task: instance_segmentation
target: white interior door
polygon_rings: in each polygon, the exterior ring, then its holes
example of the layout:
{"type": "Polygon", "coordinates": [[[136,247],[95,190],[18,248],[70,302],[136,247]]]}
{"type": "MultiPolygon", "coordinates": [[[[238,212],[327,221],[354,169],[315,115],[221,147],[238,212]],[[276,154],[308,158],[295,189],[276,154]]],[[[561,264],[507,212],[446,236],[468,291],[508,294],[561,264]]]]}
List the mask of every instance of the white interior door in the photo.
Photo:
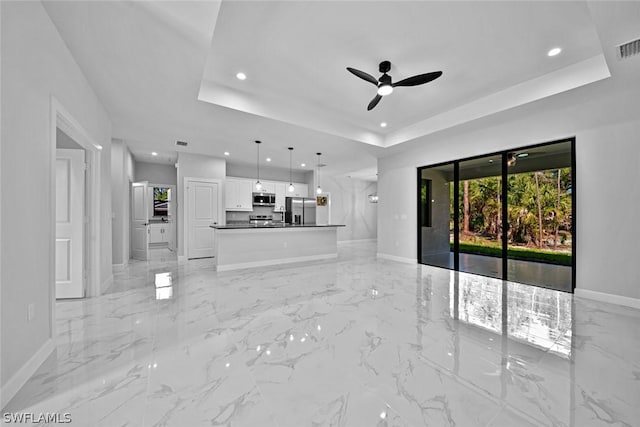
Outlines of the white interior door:
{"type": "Polygon", "coordinates": [[[149,233],[149,213],[147,192],[148,182],[139,182],[137,183],[132,183],[132,210],[131,215],[132,219],[131,234],[132,232],[131,245],[132,251],[131,255],[133,259],[142,260],[148,260],[149,233]]]}
{"type": "Polygon", "coordinates": [[[217,183],[196,181],[190,181],[187,188],[188,194],[188,239],[187,258],[202,258],[214,256],[214,230],[209,226],[218,224],[218,195],[219,189],[217,183]]]}
{"type": "Polygon", "coordinates": [[[84,298],[84,231],[85,179],[85,151],[80,149],[56,149],[56,230],[55,263],[56,298],[84,298]]]}

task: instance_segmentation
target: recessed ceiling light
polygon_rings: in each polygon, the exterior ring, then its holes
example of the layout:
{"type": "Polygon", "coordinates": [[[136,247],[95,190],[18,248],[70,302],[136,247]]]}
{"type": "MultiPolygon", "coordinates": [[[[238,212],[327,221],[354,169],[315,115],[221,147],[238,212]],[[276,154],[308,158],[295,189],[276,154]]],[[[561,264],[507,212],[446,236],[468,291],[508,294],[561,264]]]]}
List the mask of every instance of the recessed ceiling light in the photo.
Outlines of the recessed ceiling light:
{"type": "Polygon", "coordinates": [[[152,152],[152,154],[151,152],[152,156],[156,156],[159,154],[156,152],[152,152]]]}
{"type": "Polygon", "coordinates": [[[548,56],[552,57],[557,55],[561,53],[562,49],[558,47],[556,47],[551,49],[550,49],[547,54],[548,56]]]}
{"type": "Polygon", "coordinates": [[[300,167],[301,166],[302,167],[306,167],[306,164],[305,163],[301,163],[300,167]]]}
{"type": "Polygon", "coordinates": [[[381,122],[380,125],[380,127],[384,127],[383,128],[387,126],[387,123],[385,122],[381,122]]]}
{"type": "Polygon", "coordinates": [[[247,78],[246,74],[242,72],[238,72],[236,75],[237,79],[241,80],[245,80],[247,78]]]}
{"type": "Polygon", "coordinates": [[[530,154],[529,153],[523,152],[524,153],[519,153],[517,156],[517,157],[522,158],[526,157],[530,154]]]}
{"type": "Polygon", "coordinates": [[[489,163],[493,163],[493,159],[489,159],[489,163]]]}
{"type": "Polygon", "coordinates": [[[267,163],[268,162],[271,162],[271,158],[267,157],[269,158],[266,158],[267,163]]]}
{"type": "Polygon", "coordinates": [[[231,154],[227,151],[225,151],[224,154],[225,156],[229,156],[231,154]]]}

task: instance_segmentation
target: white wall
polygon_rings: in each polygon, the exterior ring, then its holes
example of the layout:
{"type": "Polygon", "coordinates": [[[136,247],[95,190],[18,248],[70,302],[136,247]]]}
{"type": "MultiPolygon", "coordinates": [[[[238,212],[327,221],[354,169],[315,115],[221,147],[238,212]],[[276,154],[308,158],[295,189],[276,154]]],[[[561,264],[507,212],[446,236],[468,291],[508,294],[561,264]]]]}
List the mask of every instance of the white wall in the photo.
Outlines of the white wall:
{"type": "Polygon", "coordinates": [[[112,201],[113,220],[112,221],[112,261],[114,265],[126,264],[130,259],[130,183],[134,181],[134,163],[133,158],[126,144],[121,140],[114,139],[112,142],[111,169],[112,201]]]}
{"type": "Polygon", "coordinates": [[[135,182],[147,181],[153,184],[177,185],[177,170],[173,164],[169,165],[135,161],[135,182]]]}
{"type": "MultiPolygon", "coordinates": [[[[227,163],[226,170],[227,176],[236,177],[241,177],[255,179],[257,174],[256,165],[250,165],[242,164],[242,165],[227,163]]],[[[261,180],[267,180],[289,182],[289,169],[273,168],[269,167],[261,163],[260,168],[260,176],[261,180]]],[[[291,177],[293,182],[305,183],[306,181],[305,172],[292,171],[291,177]]]]}
{"type": "Polygon", "coordinates": [[[367,181],[345,177],[334,177],[321,175],[321,185],[323,193],[330,193],[330,220],[332,224],[343,224],[347,227],[338,228],[338,241],[375,239],[377,235],[377,204],[368,202],[368,195],[377,192],[377,183],[373,181],[367,181]]]}
{"type": "MultiPolygon", "coordinates": [[[[184,256],[185,239],[184,228],[185,207],[184,200],[184,178],[194,178],[219,179],[224,182],[226,175],[226,163],[224,159],[216,158],[203,155],[197,155],[182,153],[178,153],[178,186],[177,190],[178,196],[178,200],[177,211],[179,212],[177,220],[178,224],[177,232],[178,252],[178,256],[184,256]]],[[[224,184],[220,189],[223,193],[223,202],[224,200],[224,184]]]]}
{"type": "Polygon", "coordinates": [[[101,185],[99,251],[101,280],[106,281],[111,277],[111,211],[110,166],[111,124],[106,112],[63,42],[40,2],[1,2],[1,63],[2,109],[1,129],[2,147],[1,181],[2,215],[2,246],[1,369],[0,373],[3,392],[8,383],[14,384],[16,375],[32,374],[23,369],[27,361],[48,344],[52,331],[51,317],[52,279],[48,274],[52,269],[54,257],[51,230],[51,220],[53,201],[50,186],[54,154],[51,130],[51,97],[55,96],[93,139],[103,147],[100,158],[101,185]],[[35,318],[28,323],[26,314],[29,303],[35,304],[35,318]]]}
{"type": "Polygon", "coordinates": [[[416,206],[416,167],[572,136],[576,136],[576,234],[577,288],[632,298],[640,298],[637,268],[640,251],[637,244],[640,239],[640,228],[634,226],[640,206],[640,132],[640,87],[637,77],[640,73],[640,59],[614,66],[612,78],[423,138],[387,152],[388,156],[378,160],[379,178],[378,252],[416,261],[416,206]]]}

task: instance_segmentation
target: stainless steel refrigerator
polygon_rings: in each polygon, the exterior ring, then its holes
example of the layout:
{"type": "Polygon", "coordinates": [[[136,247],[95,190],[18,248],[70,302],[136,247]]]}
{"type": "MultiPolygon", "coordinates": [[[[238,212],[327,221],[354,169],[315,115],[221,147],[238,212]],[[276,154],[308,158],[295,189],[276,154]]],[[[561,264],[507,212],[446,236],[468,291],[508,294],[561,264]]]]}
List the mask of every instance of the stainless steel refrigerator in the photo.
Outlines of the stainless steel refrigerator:
{"type": "Polygon", "coordinates": [[[314,198],[286,197],[285,202],[285,222],[292,224],[299,224],[312,225],[316,223],[316,201],[314,198]]]}

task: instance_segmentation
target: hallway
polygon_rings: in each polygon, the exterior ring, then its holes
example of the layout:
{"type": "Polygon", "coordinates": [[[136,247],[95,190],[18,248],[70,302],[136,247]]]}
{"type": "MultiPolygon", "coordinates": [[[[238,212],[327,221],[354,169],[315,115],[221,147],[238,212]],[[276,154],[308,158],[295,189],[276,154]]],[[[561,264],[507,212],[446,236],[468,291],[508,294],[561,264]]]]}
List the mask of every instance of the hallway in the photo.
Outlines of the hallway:
{"type": "Polygon", "coordinates": [[[375,243],[341,243],[338,260],[217,273],[207,259],[179,263],[169,254],[160,254],[149,262],[134,262],[118,273],[108,295],[79,301],[57,302],[57,350],[6,407],[4,411],[69,412],[75,426],[189,426],[212,425],[255,426],[500,426],[631,426],[640,418],[638,377],[640,372],[640,311],[577,298],[565,293],[426,266],[396,263],[375,258],[375,243]]]}

